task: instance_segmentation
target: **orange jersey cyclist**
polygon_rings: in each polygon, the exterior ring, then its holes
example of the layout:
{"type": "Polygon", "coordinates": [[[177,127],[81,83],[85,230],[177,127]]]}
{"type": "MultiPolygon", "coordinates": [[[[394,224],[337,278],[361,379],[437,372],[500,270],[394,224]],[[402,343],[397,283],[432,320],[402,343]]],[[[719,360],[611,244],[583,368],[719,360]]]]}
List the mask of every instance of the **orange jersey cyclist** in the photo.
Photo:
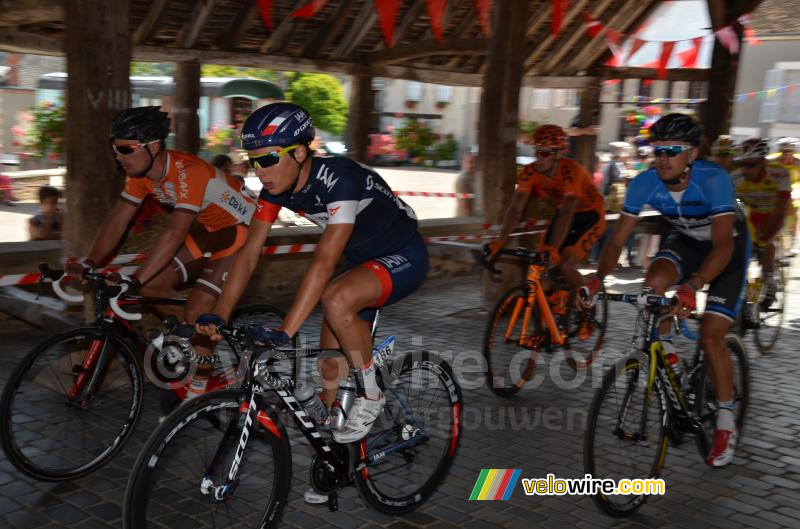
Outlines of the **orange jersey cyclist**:
{"type": "MultiPolygon", "coordinates": [[[[177,296],[173,289],[176,284],[195,281],[184,308],[158,307],[161,312],[174,315],[191,322],[214,306],[226,274],[237,251],[243,246],[246,236],[246,227],[255,210],[255,203],[240,193],[241,185],[232,177],[226,177],[212,166],[192,154],[165,149],[164,141],[169,132],[169,117],[158,106],[129,108],[116,116],[111,126],[110,145],[117,161],[127,175],[125,187],[117,204],[100,227],[86,258],[67,269],[76,276],[86,267],[94,268],[112,255],[146,195],[152,194],[171,211],[167,226],[154,243],[141,266],[132,278],[134,288],[144,295],[163,297],[177,296]]],[[[204,391],[209,371],[200,366],[188,389],[190,397],[204,391]]],[[[204,336],[192,341],[199,356],[211,354],[211,342],[204,336]]]]}
{"type": "Polygon", "coordinates": [[[517,176],[517,188],[510,207],[507,211],[497,240],[488,246],[488,260],[493,260],[499,251],[506,243],[509,235],[519,222],[529,199],[533,197],[543,197],[557,210],[545,237],[545,247],[558,262],[557,268],[574,289],[583,285],[582,275],[577,271],[577,265],[587,254],[604,233],[606,224],[603,198],[594,185],[592,178],[586,169],[574,160],[565,157],[567,142],[566,135],[561,127],[554,125],[541,125],[534,133],[532,142],[535,148],[536,161],[521,168],[517,176]]]}
{"type": "MultiPolygon", "coordinates": [[[[291,103],[273,103],[257,110],[249,116],[242,129],[242,143],[263,186],[245,246],[233,265],[221,297],[213,314],[204,315],[198,322],[199,331],[214,336],[217,326],[226,321],[258,264],[262,249],[280,209],[284,207],[300,213],[323,228],[322,236],[281,329],[256,331],[257,339],[277,345],[287,344],[320,301],[325,314],[319,346],[325,349],[341,349],[355,374],[357,396],[346,423],[332,434],[339,443],[355,442],[365,436],[382,410],[385,400],[375,380],[370,331],[362,311],[387,305],[407,296],[421,285],[429,269],[427,248],[418,232],[414,212],[394,194],[384,180],[370,168],[344,157],[314,157],[309,147],[315,133],[310,116],[303,108],[291,103]],[[337,276],[335,272],[341,256],[345,265],[337,276]]],[[[349,373],[343,357],[325,359],[319,367],[325,381],[323,397],[328,407],[334,403],[338,382],[349,373]]]]}

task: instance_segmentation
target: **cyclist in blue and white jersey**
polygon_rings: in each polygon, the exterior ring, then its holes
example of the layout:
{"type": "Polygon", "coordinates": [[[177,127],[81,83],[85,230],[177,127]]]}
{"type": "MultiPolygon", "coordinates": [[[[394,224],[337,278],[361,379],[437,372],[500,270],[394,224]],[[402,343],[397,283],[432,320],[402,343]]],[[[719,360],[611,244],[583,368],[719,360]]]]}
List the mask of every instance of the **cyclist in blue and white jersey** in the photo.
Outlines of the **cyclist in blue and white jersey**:
{"type": "MultiPolygon", "coordinates": [[[[242,130],[242,143],[263,186],[245,245],[230,271],[225,287],[213,314],[204,315],[198,321],[200,331],[214,336],[217,327],[227,321],[258,263],[261,252],[280,209],[285,207],[304,216],[323,228],[321,239],[281,328],[264,331],[256,338],[279,346],[289,343],[319,301],[325,314],[319,347],[324,349],[342,349],[356,374],[357,396],[345,424],[332,434],[338,443],[356,442],[366,435],[383,408],[385,399],[375,381],[370,328],[365,323],[369,310],[393,303],[409,295],[422,284],[428,269],[427,248],[417,230],[417,221],[413,210],[395,195],[383,179],[369,167],[343,157],[314,157],[309,145],[315,136],[311,118],[302,107],[290,103],[273,103],[257,110],[247,118],[242,130]],[[337,264],[343,255],[345,264],[335,277],[337,264]]],[[[323,397],[328,407],[333,403],[339,381],[347,375],[347,365],[328,357],[319,368],[325,380],[323,397]]]]}
{"type": "MultiPolygon", "coordinates": [[[[724,466],[732,460],[737,438],[734,416],[732,364],[724,342],[725,334],[735,319],[742,303],[751,246],[743,215],[736,205],[731,177],[718,165],[698,159],[701,131],[698,123],[686,115],[670,113],[654,123],[650,130],[655,160],[653,167],[639,174],[628,187],[621,217],[603,251],[595,274],[587,277],[585,286],[591,302],[606,275],[614,268],[624,245],[633,231],[642,207],[647,203],[659,212],[673,227],[672,233],[666,237],[646,273],[644,284],[660,296],[672,285],[679,284],[676,294],[679,299],[678,314],[684,317],[696,307],[696,291],[709,284],[707,303],[700,330],[700,341],[709,362],[719,408],[713,447],[707,459],[709,466],[724,466]]],[[[670,353],[672,346],[668,328],[662,330],[662,342],[670,353]]]]}

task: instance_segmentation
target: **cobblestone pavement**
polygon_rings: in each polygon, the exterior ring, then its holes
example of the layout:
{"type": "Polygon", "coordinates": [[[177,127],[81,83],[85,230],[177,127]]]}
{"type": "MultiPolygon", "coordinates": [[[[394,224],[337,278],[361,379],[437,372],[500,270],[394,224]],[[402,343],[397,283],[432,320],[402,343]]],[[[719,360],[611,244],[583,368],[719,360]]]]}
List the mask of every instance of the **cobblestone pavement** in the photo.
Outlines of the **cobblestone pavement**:
{"type": "MultiPolygon", "coordinates": [[[[548,373],[539,387],[523,390],[512,400],[499,400],[484,387],[474,360],[480,347],[486,316],[479,311],[479,279],[477,275],[428,282],[416,295],[385,311],[381,334],[397,334],[399,349],[409,348],[410,341],[455,359],[455,367],[464,391],[463,439],[450,475],[434,496],[416,512],[395,519],[368,509],[352,487],[340,494],[340,512],[330,513],[326,507],[305,505],[301,497],[306,485],[310,450],[302,439],[293,444],[293,486],[282,526],[294,528],[331,527],[350,529],[373,527],[404,528],[564,528],[639,528],[684,527],[689,529],[757,527],[763,529],[800,526],[800,455],[798,451],[800,388],[795,367],[800,359],[800,276],[797,260],[791,274],[794,279],[784,331],[776,349],[769,356],[760,356],[749,338],[746,342],[751,363],[751,401],[745,429],[734,463],[724,469],[711,469],[703,463],[691,441],[669,449],[663,476],[667,489],[666,496],[652,498],[632,517],[621,521],[600,514],[589,497],[527,497],[519,484],[509,501],[467,501],[481,468],[521,468],[523,477],[536,478],[552,473],[561,478],[581,478],[584,422],[599,375],[590,369],[583,381],[566,390],[554,381],[561,375],[568,381],[573,375],[567,367],[538,366],[548,373]]],[[[126,446],[105,467],[80,480],[60,484],[36,482],[17,472],[0,453],[0,528],[120,528],[121,508],[128,473],[148,433],[154,429],[159,414],[156,393],[148,391],[144,417],[126,446]]],[[[5,343],[0,386],[23,354],[43,337],[41,331],[11,323],[0,334],[0,342],[5,343]]],[[[628,348],[633,308],[616,306],[612,308],[605,358],[615,358],[628,348]]],[[[628,268],[614,276],[614,290],[637,291],[642,273],[628,268]]],[[[302,330],[313,341],[319,320],[318,314],[302,330]]]]}

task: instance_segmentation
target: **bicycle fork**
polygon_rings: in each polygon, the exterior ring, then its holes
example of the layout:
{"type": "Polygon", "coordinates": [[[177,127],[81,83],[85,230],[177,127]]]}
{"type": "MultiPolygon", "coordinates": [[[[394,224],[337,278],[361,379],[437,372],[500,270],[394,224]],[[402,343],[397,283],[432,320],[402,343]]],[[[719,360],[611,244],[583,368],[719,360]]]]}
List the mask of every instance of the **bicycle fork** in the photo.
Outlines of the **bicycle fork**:
{"type": "Polygon", "coordinates": [[[98,336],[93,339],[89,349],[80,365],[73,365],[72,370],[77,376],[72,386],[69,391],[69,399],[83,409],[87,408],[87,404],[94,394],[94,390],[97,386],[108,362],[110,336],[98,336]]]}

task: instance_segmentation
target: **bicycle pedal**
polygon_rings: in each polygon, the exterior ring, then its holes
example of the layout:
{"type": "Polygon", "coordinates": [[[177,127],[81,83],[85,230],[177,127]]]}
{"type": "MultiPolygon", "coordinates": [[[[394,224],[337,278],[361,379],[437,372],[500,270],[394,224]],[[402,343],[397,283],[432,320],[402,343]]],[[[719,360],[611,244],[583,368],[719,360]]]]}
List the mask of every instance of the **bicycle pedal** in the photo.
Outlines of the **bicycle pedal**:
{"type": "Polygon", "coordinates": [[[333,491],[335,492],[330,493],[328,497],[328,505],[330,512],[334,512],[338,511],[338,496],[337,492],[333,491]]]}

